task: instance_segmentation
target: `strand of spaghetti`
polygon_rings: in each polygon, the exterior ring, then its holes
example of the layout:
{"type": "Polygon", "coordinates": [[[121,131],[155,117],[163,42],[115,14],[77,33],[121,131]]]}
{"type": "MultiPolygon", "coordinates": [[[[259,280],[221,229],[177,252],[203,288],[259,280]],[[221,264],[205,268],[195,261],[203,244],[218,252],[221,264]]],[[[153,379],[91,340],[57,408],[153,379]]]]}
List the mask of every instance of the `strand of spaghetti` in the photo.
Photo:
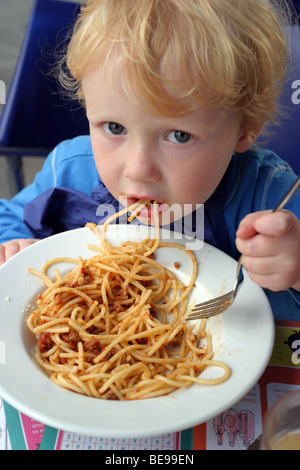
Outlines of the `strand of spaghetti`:
{"type": "MultiPolygon", "coordinates": [[[[148,356],[150,357],[164,344],[171,341],[170,336],[172,336],[172,332],[173,331],[167,331],[160,339],[156,341],[152,348],[148,350],[148,356]]],[[[180,324],[173,332],[175,331],[174,337],[182,328],[182,327],[180,324]]],[[[169,326],[168,330],[171,330],[171,326],[172,325],[168,324],[169,326]]],[[[154,328],[151,330],[153,331],[156,329],[154,328]]],[[[159,328],[159,331],[161,331],[161,328],[159,328]]]]}
{"type": "MultiPolygon", "coordinates": [[[[152,306],[147,307],[146,303],[151,295],[151,291],[149,290],[145,290],[143,293],[143,294],[140,299],[140,305],[134,304],[127,310],[127,314],[133,315],[137,313],[137,312],[141,310],[141,308],[145,307],[145,310],[142,312],[140,312],[144,314],[143,315],[147,314],[151,307],[152,306]]],[[[121,330],[122,329],[119,329],[119,333],[121,330]]]]}
{"type": "Polygon", "coordinates": [[[136,325],[134,323],[128,330],[119,335],[108,345],[106,349],[95,358],[94,361],[95,364],[101,361],[112,348],[116,345],[121,342],[135,329],[136,325]]]}
{"type": "Polygon", "coordinates": [[[45,358],[47,358],[55,354],[57,352],[55,351],[60,351],[59,347],[58,345],[54,345],[53,347],[44,353],[43,353],[42,357],[45,358]]]}
{"type": "Polygon", "coordinates": [[[173,327],[173,331],[171,331],[167,339],[168,344],[172,344],[173,341],[178,341],[178,336],[180,337],[184,337],[184,338],[186,342],[186,325],[185,325],[181,323],[178,326],[174,325],[173,327]]]}
{"type": "Polygon", "coordinates": [[[144,369],[146,366],[142,363],[137,363],[131,366],[127,364],[123,366],[125,367],[124,368],[115,374],[103,385],[99,391],[100,394],[104,393],[109,387],[111,383],[115,382],[121,377],[125,377],[132,374],[136,369],[144,369]]]}
{"type": "Polygon", "coordinates": [[[154,379],[157,380],[167,383],[167,384],[172,386],[175,388],[185,388],[189,387],[189,382],[185,380],[181,381],[177,380],[173,380],[168,377],[160,375],[155,375],[154,379]]]}
{"type": "Polygon", "coordinates": [[[79,369],[83,370],[84,368],[84,355],[83,344],[80,340],[77,345],[78,347],[78,365],[79,369]]]}
{"type": "Polygon", "coordinates": [[[133,211],[138,207],[142,205],[147,205],[140,200],[136,202],[128,207],[125,208],[117,213],[114,214],[107,219],[103,225],[103,227],[102,236],[105,237],[107,229],[107,226],[114,220],[121,217],[123,215],[133,211]]]}
{"type": "MultiPolygon", "coordinates": [[[[172,243],[168,243],[160,242],[160,246],[163,247],[172,247],[177,248],[184,251],[190,258],[192,262],[192,273],[190,279],[189,285],[187,286],[185,291],[176,301],[174,305],[174,306],[178,304],[182,299],[183,297],[187,297],[192,289],[193,289],[197,275],[197,263],[194,254],[183,246],[174,244],[172,243]]],[[[185,314],[188,315],[189,311],[185,314]]]]}
{"type": "Polygon", "coordinates": [[[132,341],[143,338],[149,338],[152,336],[156,336],[163,333],[158,343],[158,340],[153,351],[149,349],[147,353],[148,356],[150,357],[168,338],[169,334],[169,330],[171,330],[171,325],[169,324],[157,327],[145,332],[145,331],[138,333],[130,335],[128,335],[127,341],[132,341]],[[160,345],[156,347],[157,343],[160,345]]]}
{"type": "Polygon", "coordinates": [[[197,355],[203,354],[207,352],[206,349],[202,348],[198,348],[200,347],[196,344],[195,346],[196,339],[194,335],[191,337],[192,332],[186,335],[186,339],[187,345],[188,345],[190,350],[192,351],[197,355]]]}
{"type": "Polygon", "coordinates": [[[91,379],[99,379],[103,374],[109,367],[113,367],[114,362],[115,362],[123,355],[125,355],[131,351],[137,349],[141,348],[143,346],[138,345],[134,344],[136,345],[129,345],[120,350],[113,356],[109,360],[109,364],[106,365],[102,363],[100,366],[101,367],[101,371],[90,372],[90,369],[86,370],[86,374],[81,376],[81,380],[83,381],[87,381],[91,379]]]}
{"type": "Polygon", "coordinates": [[[146,281],[147,280],[152,280],[158,277],[158,275],[156,274],[151,275],[147,276],[138,275],[133,273],[127,272],[126,272],[122,269],[118,269],[104,264],[104,263],[97,262],[96,265],[97,266],[105,270],[106,271],[114,273],[119,274],[125,278],[128,276],[130,276],[134,279],[146,281]]]}
{"type": "MultiPolygon", "coordinates": [[[[83,326],[83,330],[87,330],[88,329],[92,326],[96,324],[100,320],[104,317],[105,313],[105,307],[102,306],[100,313],[97,315],[92,319],[84,325],[83,326]]],[[[90,316],[91,315],[88,315],[88,319],[90,316]]]]}
{"type": "Polygon", "coordinates": [[[155,233],[155,241],[153,244],[152,248],[145,252],[144,256],[151,256],[158,247],[160,242],[160,230],[159,223],[158,206],[157,201],[154,201],[153,204],[154,208],[153,213],[154,213],[155,233]]]}
{"type": "Polygon", "coordinates": [[[73,353],[74,351],[70,346],[70,344],[61,339],[59,335],[59,334],[54,333],[56,334],[52,335],[51,336],[51,337],[55,344],[57,344],[60,346],[61,350],[66,352],[73,353]]]}
{"type": "Polygon", "coordinates": [[[125,280],[123,284],[123,290],[126,291],[128,287],[129,284],[133,278],[134,273],[135,274],[141,269],[140,262],[139,258],[137,258],[134,262],[134,264],[130,272],[131,273],[125,280]]]}
{"type": "Polygon", "coordinates": [[[110,246],[106,240],[106,236],[107,226],[114,220],[131,211],[135,211],[137,207],[146,205],[146,201],[139,200],[137,202],[113,215],[107,219],[103,225],[102,237],[105,248],[107,253],[110,253],[110,246]]]}
{"type": "Polygon", "coordinates": [[[47,287],[49,287],[54,284],[53,283],[46,275],[32,268],[27,268],[27,271],[34,275],[35,275],[41,278],[44,282],[47,287]]]}
{"type": "Polygon", "coordinates": [[[203,365],[202,363],[201,367],[212,366],[216,366],[221,368],[224,370],[224,374],[221,377],[217,378],[205,379],[198,377],[200,376],[194,377],[193,377],[189,375],[180,375],[179,374],[178,379],[182,379],[187,380],[191,382],[195,382],[199,384],[208,385],[214,385],[222,383],[227,380],[230,376],[231,372],[230,368],[224,363],[219,361],[210,360],[210,361],[203,360],[203,365]]]}
{"type": "MultiPolygon", "coordinates": [[[[76,306],[81,301],[80,297],[76,296],[71,300],[69,300],[69,296],[64,299],[65,300],[60,299],[59,302],[65,302],[65,303],[59,310],[55,315],[56,317],[61,318],[68,317],[71,312],[73,311],[74,305],[76,306]]],[[[51,312],[52,304],[49,304],[49,316],[51,316],[51,312]]],[[[53,308],[54,308],[53,312],[55,313],[55,300],[54,303],[53,308]]]]}
{"type": "Polygon", "coordinates": [[[49,334],[59,334],[68,333],[69,331],[70,330],[68,325],[64,327],[57,327],[49,328],[45,328],[44,332],[48,333],[49,334]]]}
{"type": "Polygon", "coordinates": [[[51,327],[55,325],[64,323],[68,323],[70,321],[67,319],[57,319],[56,317],[56,319],[45,322],[38,326],[33,329],[34,334],[37,334],[42,332],[43,331],[47,330],[47,332],[49,332],[48,330],[52,328],[51,327]]]}
{"type": "Polygon", "coordinates": [[[39,354],[36,354],[35,357],[37,361],[40,365],[43,368],[51,372],[56,371],[66,370],[67,366],[59,364],[58,364],[55,366],[51,365],[48,361],[43,359],[39,354]]]}
{"type": "Polygon", "coordinates": [[[56,281],[62,280],[61,279],[61,275],[58,268],[55,268],[55,273],[56,281]]]}
{"type": "Polygon", "coordinates": [[[90,380],[88,383],[89,389],[90,389],[93,396],[93,397],[97,398],[101,398],[101,396],[98,391],[93,381],[94,380],[90,380]]]}
{"type": "Polygon", "coordinates": [[[78,264],[78,259],[71,258],[69,257],[59,257],[55,258],[46,262],[43,266],[40,273],[45,274],[48,269],[51,265],[59,263],[66,262],[77,264],[78,264]]]}
{"type": "Polygon", "coordinates": [[[78,357],[78,353],[76,352],[70,353],[60,352],[59,356],[62,358],[76,358],[78,357]]]}
{"type": "Polygon", "coordinates": [[[123,398],[122,393],[120,393],[119,389],[113,384],[112,383],[110,387],[114,395],[115,396],[120,400],[124,399],[123,398]]]}
{"type": "MultiPolygon", "coordinates": [[[[50,359],[50,363],[54,366],[56,366],[59,362],[60,351],[58,350],[56,350],[49,359],[50,359]]],[[[68,366],[70,365],[69,363],[68,366]]]]}
{"type": "Polygon", "coordinates": [[[75,294],[80,298],[82,298],[91,304],[92,302],[91,298],[86,294],[79,289],[72,287],[59,287],[57,288],[52,290],[46,291],[47,295],[44,299],[44,302],[46,302],[50,299],[48,298],[56,294],[63,293],[75,294]]]}
{"type": "Polygon", "coordinates": [[[138,201],[139,205],[138,206],[132,213],[128,218],[128,222],[132,222],[134,219],[139,213],[142,209],[144,207],[148,205],[151,201],[152,200],[145,200],[143,201],[138,201]]]}
{"type": "Polygon", "coordinates": [[[182,361],[182,358],[172,357],[174,358],[169,357],[168,359],[156,357],[148,357],[148,355],[143,355],[139,353],[136,351],[132,351],[132,356],[133,356],[138,360],[142,362],[147,362],[157,364],[164,364],[167,362],[170,364],[176,364],[182,361]]]}
{"type": "Polygon", "coordinates": [[[167,387],[163,388],[163,385],[160,383],[156,383],[151,386],[143,390],[137,391],[134,390],[132,393],[128,393],[126,397],[126,399],[134,400],[135,399],[140,399],[153,398],[157,396],[166,395],[174,391],[174,387],[167,387]]]}
{"type": "Polygon", "coordinates": [[[208,334],[207,337],[207,352],[213,354],[212,345],[212,338],[211,334],[208,334]]]}
{"type": "Polygon", "coordinates": [[[76,386],[71,380],[69,380],[60,373],[56,374],[52,374],[51,376],[51,380],[55,383],[60,386],[74,391],[80,394],[82,393],[90,395],[89,394],[88,388],[84,389],[80,386],[76,386]]]}

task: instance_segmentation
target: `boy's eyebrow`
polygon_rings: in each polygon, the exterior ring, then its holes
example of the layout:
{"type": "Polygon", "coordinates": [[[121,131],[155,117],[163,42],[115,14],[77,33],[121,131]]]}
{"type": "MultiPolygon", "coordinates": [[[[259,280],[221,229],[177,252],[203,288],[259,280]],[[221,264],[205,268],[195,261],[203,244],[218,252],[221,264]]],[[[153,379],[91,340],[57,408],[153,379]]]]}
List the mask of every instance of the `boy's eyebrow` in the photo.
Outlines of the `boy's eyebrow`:
{"type": "Polygon", "coordinates": [[[103,112],[99,113],[87,112],[86,114],[88,119],[96,122],[98,121],[102,121],[108,119],[106,120],[111,120],[111,115],[110,115],[107,113],[103,112]]]}

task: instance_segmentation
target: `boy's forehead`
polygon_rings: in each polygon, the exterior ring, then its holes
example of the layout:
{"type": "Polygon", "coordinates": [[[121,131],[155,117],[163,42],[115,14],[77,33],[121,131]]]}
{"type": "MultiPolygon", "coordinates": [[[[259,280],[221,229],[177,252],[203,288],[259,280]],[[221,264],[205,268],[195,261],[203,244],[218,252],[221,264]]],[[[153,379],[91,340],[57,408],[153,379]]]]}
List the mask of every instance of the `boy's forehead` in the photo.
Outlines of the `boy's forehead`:
{"type": "MultiPolygon", "coordinates": [[[[134,110],[134,116],[142,116],[139,111],[144,110],[143,118],[149,119],[146,117],[150,115],[156,117],[156,125],[179,125],[186,129],[193,130],[200,126],[202,130],[213,132],[222,125],[230,120],[235,125],[239,120],[238,113],[232,110],[210,107],[200,104],[192,111],[180,114],[165,114],[163,111],[159,112],[159,103],[155,102],[152,108],[144,105],[143,96],[137,93],[126,78],[126,74],[122,72],[122,68],[115,70],[116,63],[112,60],[104,60],[94,62],[93,67],[89,68],[84,77],[82,83],[86,101],[87,113],[89,120],[93,122],[115,119],[126,120],[129,114],[134,110]]],[[[118,67],[125,67],[125,64],[120,62],[118,67]]],[[[152,120],[148,122],[155,123],[152,120]]]]}
{"type": "MultiPolygon", "coordinates": [[[[104,47],[98,51],[86,67],[82,74],[81,81],[84,95],[87,85],[94,88],[95,94],[100,87],[108,87],[116,92],[126,96],[131,103],[133,98],[149,110],[152,114],[163,115],[164,113],[160,111],[160,101],[154,98],[150,103],[149,96],[155,96],[157,92],[158,81],[154,84],[152,89],[143,82],[143,77],[135,73],[136,71],[135,67],[119,45],[115,45],[112,47],[104,47]]],[[[165,95],[169,97],[171,107],[176,102],[178,102],[178,108],[174,115],[175,117],[180,107],[180,101],[183,107],[187,105],[189,110],[198,108],[201,104],[196,104],[192,97],[187,96],[183,99],[178,97],[186,94],[185,91],[188,87],[186,80],[179,66],[174,63],[170,64],[163,62],[158,65],[159,71],[161,78],[159,86],[165,95]]]]}
{"type": "Polygon", "coordinates": [[[124,91],[129,95],[130,86],[127,78],[126,67],[124,58],[120,52],[116,52],[108,54],[101,50],[89,64],[84,71],[81,79],[83,91],[88,87],[93,88],[95,93],[100,89],[107,88],[111,89],[118,93],[124,91]]]}

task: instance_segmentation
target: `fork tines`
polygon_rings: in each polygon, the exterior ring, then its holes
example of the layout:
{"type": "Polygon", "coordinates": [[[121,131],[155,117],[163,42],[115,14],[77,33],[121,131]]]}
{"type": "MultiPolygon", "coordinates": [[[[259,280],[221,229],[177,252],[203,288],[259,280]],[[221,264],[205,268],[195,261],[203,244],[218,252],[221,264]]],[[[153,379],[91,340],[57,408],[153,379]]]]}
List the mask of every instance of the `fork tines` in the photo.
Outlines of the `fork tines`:
{"type": "Polygon", "coordinates": [[[202,318],[207,318],[221,313],[227,309],[232,304],[233,296],[233,291],[223,295],[199,304],[197,304],[192,308],[190,313],[187,317],[188,320],[194,320],[202,318]]]}

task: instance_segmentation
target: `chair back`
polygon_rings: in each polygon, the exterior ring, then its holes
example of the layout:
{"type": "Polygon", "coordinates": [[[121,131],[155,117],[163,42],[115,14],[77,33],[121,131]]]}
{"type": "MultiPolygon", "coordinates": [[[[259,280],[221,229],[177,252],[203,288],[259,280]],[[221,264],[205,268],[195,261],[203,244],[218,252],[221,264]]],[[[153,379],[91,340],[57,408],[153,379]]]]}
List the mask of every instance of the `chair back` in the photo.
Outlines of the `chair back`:
{"type": "Polygon", "coordinates": [[[28,155],[45,155],[61,141],[82,134],[89,134],[88,123],[84,111],[78,103],[66,101],[58,89],[57,82],[51,73],[55,60],[54,53],[59,53],[65,41],[69,29],[73,24],[79,11],[79,4],[68,1],[54,0],[35,0],[29,20],[15,71],[0,118],[0,153],[7,155],[11,154],[28,155]]]}
{"type": "Polygon", "coordinates": [[[289,66],[284,88],[280,101],[280,106],[284,115],[280,120],[279,127],[274,129],[274,136],[272,128],[271,136],[257,140],[259,145],[261,141],[264,147],[274,151],[284,160],[288,162],[296,174],[300,175],[300,84],[300,26],[295,24],[289,27],[290,33],[290,40],[291,50],[289,66]]]}

